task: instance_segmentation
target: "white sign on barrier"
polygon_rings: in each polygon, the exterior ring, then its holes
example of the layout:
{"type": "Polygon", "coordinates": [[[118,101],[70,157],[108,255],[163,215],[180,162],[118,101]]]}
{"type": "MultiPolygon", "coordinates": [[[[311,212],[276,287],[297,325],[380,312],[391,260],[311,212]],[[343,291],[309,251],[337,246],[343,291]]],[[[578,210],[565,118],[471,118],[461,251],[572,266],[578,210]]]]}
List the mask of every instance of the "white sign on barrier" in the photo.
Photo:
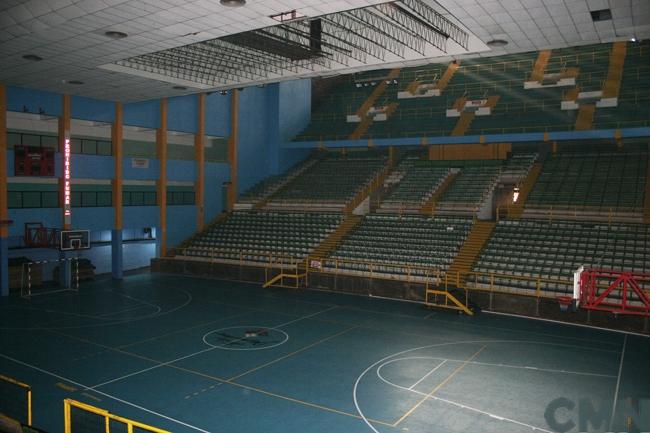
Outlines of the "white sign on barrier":
{"type": "Polygon", "coordinates": [[[576,307],[579,306],[580,298],[580,287],[581,275],[584,270],[584,266],[580,266],[579,268],[574,271],[573,278],[573,297],[576,303],[576,307]]]}

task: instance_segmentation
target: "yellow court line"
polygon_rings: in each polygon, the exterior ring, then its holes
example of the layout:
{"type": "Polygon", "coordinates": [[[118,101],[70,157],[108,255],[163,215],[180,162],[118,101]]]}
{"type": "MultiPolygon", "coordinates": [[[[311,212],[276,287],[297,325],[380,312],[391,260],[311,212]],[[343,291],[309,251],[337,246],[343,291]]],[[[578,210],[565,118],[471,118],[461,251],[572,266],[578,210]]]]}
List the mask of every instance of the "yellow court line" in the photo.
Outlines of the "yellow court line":
{"type": "Polygon", "coordinates": [[[266,367],[281,361],[297,354],[323,343],[324,342],[333,339],[346,333],[354,329],[358,328],[358,326],[353,326],[336,334],[325,337],[295,351],[258,366],[253,368],[249,370],[227,379],[227,383],[235,380],[266,367]]]}
{"type": "MultiPolygon", "coordinates": [[[[237,387],[265,395],[332,413],[363,420],[360,415],[347,412],[325,406],[318,404],[279,394],[251,386],[242,384],[219,377],[171,364],[167,364],[163,367],[168,367],[194,375],[222,383],[225,383],[237,387]]],[[[60,334],[66,337],[101,347],[107,348],[116,352],[142,359],[157,364],[164,364],[164,362],[143,356],[135,353],[112,347],[76,336],[48,329],[47,331],[60,334]]],[[[392,424],[388,422],[367,418],[370,422],[390,427],[392,424]]]]}
{"type": "Polygon", "coordinates": [[[458,367],[444,380],[439,384],[428,394],[424,396],[421,400],[394,423],[390,426],[396,427],[415,411],[423,403],[432,396],[451,380],[455,376],[463,369],[475,358],[488,346],[484,345],[469,358],[466,360],[458,367]]]}

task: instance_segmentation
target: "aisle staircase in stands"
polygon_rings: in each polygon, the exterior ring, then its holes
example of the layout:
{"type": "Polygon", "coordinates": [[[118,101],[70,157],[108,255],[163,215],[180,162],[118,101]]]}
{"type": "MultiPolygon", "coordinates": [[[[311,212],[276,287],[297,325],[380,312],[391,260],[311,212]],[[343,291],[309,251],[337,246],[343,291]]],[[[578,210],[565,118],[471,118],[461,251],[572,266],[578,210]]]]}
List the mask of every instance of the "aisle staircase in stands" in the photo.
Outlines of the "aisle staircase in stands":
{"type": "MultiPolygon", "coordinates": [[[[609,59],[608,72],[602,90],[602,98],[617,98],[619,95],[625,60],[627,52],[627,42],[615,42],[612,46],[612,50],[609,59]]],[[[592,129],[594,116],[596,108],[595,102],[586,104],[580,104],[578,114],[575,125],[575,130],[587,130],[592,129]]]]}
{"type": "Polygon", "coordinates": [[[447,276],[447,282],[452,285],[458,287],[462,286],[464,282],[464,276],[470,272],[474,263],[490,237],[496,226],[496,222],[490,221],[476,220],[470,232],[454,260],[446,272],[447,276]]]}
{"type": "MultiPolygon", "coordinates": [[[[379,98],[385,91],[388,84],[399,76],[401,69],[397,68],[390,71],[388,75],[379,83],[357,111],[355,112],[361,119],[361,121],[349,137],[349,139],[358,139],[365,134],[373,121],[373,118],[367,115],[369,110],[371,109],[379,98]]],[[[390,103],[386,113],[388,117],[396,110],[398,103],[390,103]]]]}
{"type": "Polygon", "coordinates": [[[420,213],[424,215],[431,216],[433,215],[435,211],[436,205],[439,200],[453,183],[455,179],[458,175],[458,173],[450,173],[439,186],[420,209],[420,213]]]}
{"type": "Polygon", "coordinates": [[[542,162],[535,162],[530,169],[527,176],[521,185],[517,202],[511,205],[508,210],[508,219],[520,219],[523,215],[524,210],[527,199],[535,184],[541,172],[542,166],[542,162]]]}
{"type": "Polygon", "coordinates": [[[535,81],[542,82],[546,68],[551,55],[551,50],[543,50],[538,53],[538,57],[534,65],[533,70],[530,77],[530,81],[535,81]]]}
{"type": "Polygon", "coordinates": [[[607,77],[603,86],[603,98],[613,98],[619,96],[620,89],[623,73],[623,69],[627,52],[627,42],[623,41],[624,42],[617,42],[613,43],[612,50],[609,61],[607,77]]]}
{"type": "Polygon", "coordinates": [[[254,209],[262,209],[281,191],[295,179],[299,177],[303,173],[316,164],[320,160],[317,158],[310,158],[300,167],[284,177],[274,188],[270,193],[263,197],[254,205],[254,209]]]}
{"type": "Polygon", "coordinates": [[[460,66],[460,61],[454,61],[449,63],[447,68],[440,80],[436,83],[435,88],[440,90],[441,94],[447,86],[460,66]]]}
{"type": "Polygon", "coordinates": [[[389,158],[386,165],[370,182],[357,192],[357,193],[346,205],[343,213],[350,214],[365,200],[370,197],[375,190],[381,187],[392,171],[394,167],[394,158],[389,158]]]}
{"type": "Polygon", "coordinates": [[[351,214],[346,216],[337,229],[330,233],[330,235],[323,240],[313,251],[310,256],[314,258],[322,258],[326,257],[335,250],[345,236],[352,230],[362,221],[363,217],[351,214]]]}
{"type": "MultiPolygon", "coordinates": [[[[463,136],[468,131],[471,124],[475,117],[475,112],[471,111],[461,111],[460,116],[451,134],[453,136],[463,136]]],[[[485,107],[494,108],[501,96],[498,95],[487,96],[487,102],[485,103],[485,107]]],[[[467,99],[463,97],[456,101],[454,105],[456,107],[464,107],[466,100],[467,99]]]]}
{"type": "Polygon", "coordinates": [[[592,103],[590,104],[580,104],[576,121],[575,126],[575,130],[588,130],[592,128],[593,121],[596,105],[592,103]]]}

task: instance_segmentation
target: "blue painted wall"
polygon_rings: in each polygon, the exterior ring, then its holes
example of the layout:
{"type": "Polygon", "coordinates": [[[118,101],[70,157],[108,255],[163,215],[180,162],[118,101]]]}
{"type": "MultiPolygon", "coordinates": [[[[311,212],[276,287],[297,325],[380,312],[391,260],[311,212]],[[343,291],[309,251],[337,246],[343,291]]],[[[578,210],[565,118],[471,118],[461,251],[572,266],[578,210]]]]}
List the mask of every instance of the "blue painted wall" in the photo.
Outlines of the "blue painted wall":
{"type": "Polygon", "coordinates": [[[167,165],[167,175],[168,181],[195,181],[197,176],[196,171],[196,164],[194,161],[180,160],[168,160],[167,165]]]}
{"type": "Polygon", "coordinates": [[[285,149],[281,145],[306,127],[310,120],[311,104],[311,80],[295,80],[287,82],[271,84],[264,87],[249,87],[240,92],[238,113],[239,119],[238,150],[238,191],[242,193],[261,180],[270,175],[279,174],[309,155],[310,149],[291,150],[285,149]]]}
{"type": "Polygon", "coordinates": [[[167,206],[167,220],[168,224],[167,233],[167,242],[170,247],[176,246],[177,245],[190,236],[197,230],[197,210],[196,206],[183,205],[179,206],[167,206]]]}
{"type": "Polygon", "coordinates": [[[311,119],[311,80],[307,79],[283,82],[279,84],[278,106],[279,124],[279,141],[274,147],[274,151],[278,156],[279,163],[277,172],[272,174],[278,174],[285,171],[298,162],[306,158],[311,152],[305,149],[297,150],[291,150],[282,148],[282,143],[289,141],[307,127],[311,119]]]}
{"type": "Polygon", "coordinates": [[[152,100],[150,101],[145,101],[125,104],[123,108],[124,111],[123,116],[124,116],[123,123],[126,125],[137,126],[147,128],[158,128],[160,123],[160,102],[157,100],[152,100]]]}
{"type": "MultiPolygon", "coordinates": [[[[114,174],[114,157],[109,156],[85,155],[81,154],[74,154],[71,156],[72,174],[72,178],[85,179],[112,179],[114,174]]],[[[60,168],[60,164],[57,163],[57,168],[60,168]]]]}
{"type": "Polygon", "coordinates": [[[239,122],[238,129],[238,193],[244,192],[269,174],[268,166],[269,162],[268,149],[266,145],[268,130],[266,111],[266,100],[268,87],[249,87],[239,92],[238,111],[238,118],[239,122]]]}
{"type": "MultiPolygon", "coordinates": [[[[238,113],[239,123],[238,157],[239,191],[242,192],[269,175],[280,173],[309,154],[309,149],[290,150],[281,147],[309,123],[311,96],[311,80],[300,80],[262,87],[249,87],[240,92],[238,113]]],[[[40,108],[50,115],[59,117],[63,98],[58,94],[28,89],[8,87],[8,107],[10,111],[23,111],[23,107],[36,114],[40,108]]],[[[205,178],[205,221],[211,220],[223,210],[222,183],[231,179],[228,163],[206,163],[205,178]]],[[[73,208],[73,227],[89,229],[93,232],[93,242],[109,242],[114,209],[98,208],[73,208]]],[[[226,137],[230,135],[230,114],[231,92],[224,95],[214,92],[206,96],[206,135],[226,137]]],[[[197,131],[197,95],[169,98],[168,113],[168,129],[193,133],[197,131]]],[[[196,227],[196,206],[168,206],[168,245],[174,246],[192,234],[196,227]]],[[[75,96],[71,98],[72,118],[102,122],[114,122],[115,102],[75,96]]],[[[113,179],[114,157],[88,155],[73,155],[73,177],[91,179],[113,179]]],[[[10,217],[16,221],[10,229],[10,235],[16,238],[23,235],[24,222],[39,221],[50,227],[61,227],[61,210],[56,209],[10,209],[10,217]]],[[[160,125],[159,100],[124,104],[124,124],[155,129],[160,125]]],[[[124,208],[124,233],[139,232],[145,227],[157,227],[159,223],[158,206],[128,207],[124,208]]],[[[149,167],[145,169],[133,168],[129,156],[123,159],[124,180],[156,180],[159,175],[159,161],[155,158],[149,158],[149,167]]],[[[146,265],[155,245],[150,242],[144,247],[127,243],[124,250],[125,270],[146,265]]],[[[195,182],[196,169],[194,161],[170,160],[168,164],[168,180],[195,182]]],[[[89,253],[101,273],[110,271],[110,246],[101,243],[89,253]]],[[[13,151],[8,151],[8,171],[13,174],[13,151]]],[[[60,174],[60,155],[56,154],[56,172],[60,174]]]]}
{"type": "Polygon", "coordinates": [[[196,133],[198,129],[198,123],[197,119],[198,115],[198,95],[187,95],[187,96],[168,98],[168,130],[192,133],[196,133]]]}
{"type": "Polygon", "coordinates": [[[62,107],[62,99],[61,95],[49,92],[41,91],[31,89],[8,86],[7,89],[7,107],[9,111],[22,112],[25,106],[30,113],[39,113],[39,109],[44,110],[45,114],[53,116],[60,116],[62,107]]]}
{"type": "Polygon", "coordinates": [[[214,92],[206,96],[206,115],[206,134],[211,136],[226,137],[230,136],[230,123],[231,119],[230,114],[231,92],[229,92],[225,95],[223,95],[218,92],[214,92]]]}
{"type": "Polygon", "coordinates": [[[111,123],[114,121],[115,109],[115,102],[100,100],[78,96],[73,96],[71,99],[71,118],[93,121],[111,123]]]}

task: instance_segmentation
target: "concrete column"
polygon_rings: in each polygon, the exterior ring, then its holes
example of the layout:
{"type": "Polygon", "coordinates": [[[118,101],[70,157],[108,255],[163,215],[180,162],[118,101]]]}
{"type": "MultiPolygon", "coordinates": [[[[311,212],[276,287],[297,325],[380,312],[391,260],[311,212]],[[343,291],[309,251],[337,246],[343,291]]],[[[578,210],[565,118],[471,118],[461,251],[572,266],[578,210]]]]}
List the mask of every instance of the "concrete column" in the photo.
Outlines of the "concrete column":
{"type": "Polygon", "coordinates": [[[114,162],[113,197],[113,203],[115,219],[111,239],[112,261],[111,263],[112,277],[119,280],[123,278],[123,247],[122,242],[123,238],[122,234],[123,226],[123,204],[122,200],[123,186],[123,107],[118,101],[115,105],[115,117],[111,133],[114,162]]]}
{"type": "Polygon", "coordinates": [[[111,233],[112,234],[111,238],[112,266],[112,278],[119,280],[123,278],[123,240],[122,229],[113,229],[111,233]]]}

